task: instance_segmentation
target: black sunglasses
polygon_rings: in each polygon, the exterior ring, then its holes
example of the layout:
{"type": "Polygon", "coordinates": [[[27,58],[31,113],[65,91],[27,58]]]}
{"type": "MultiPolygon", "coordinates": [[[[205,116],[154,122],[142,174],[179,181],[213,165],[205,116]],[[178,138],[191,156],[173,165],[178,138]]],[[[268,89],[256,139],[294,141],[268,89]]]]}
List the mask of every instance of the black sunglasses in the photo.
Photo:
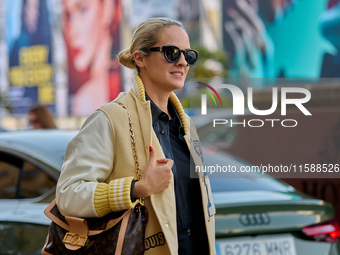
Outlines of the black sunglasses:
{"type": "Polygon", "coordinates": [[[160,47],[152,47],[148,49],[141,49],[144,51],[148,51],[155,52],[157,51],[164,52],[164,56],[167,61],[171,63],[175,63],[176,62],[180,59],[181,55],[181,53],[183,53],[186,61],[189,66],[193,66],[196,62],[198,58],[199,54],[197,51],[192,49],[182,50],[175,46],[164,46],[160,47]]]}

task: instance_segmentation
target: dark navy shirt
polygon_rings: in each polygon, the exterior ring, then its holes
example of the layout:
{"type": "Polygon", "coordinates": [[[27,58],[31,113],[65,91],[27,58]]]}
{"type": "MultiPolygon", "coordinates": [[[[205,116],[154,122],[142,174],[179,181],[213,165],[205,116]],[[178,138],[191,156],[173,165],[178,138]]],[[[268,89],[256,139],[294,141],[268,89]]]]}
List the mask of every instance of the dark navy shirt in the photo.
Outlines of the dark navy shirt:
{"type": "Polygon", "coordinates": [[[168,110],[172,118],[170,120],[168,115],[157,107],[146,94],[146,99],[151,101],[152,121],[154,130],[162,148],[166,158],[174,160],[174,164],[172,168],[174,178],[175,194],[176,201],[177,225],[178,230],[184,227],[191,228],[196,216],[201,215],[202,209],[202,201],[198,178],[190,178],[190,166],[195,167],[192,161],[190,165],[191,158],[189,150],[184,138],[184,129],[180,119],[173,105],[169,99],[168,104],[168,110]]]}

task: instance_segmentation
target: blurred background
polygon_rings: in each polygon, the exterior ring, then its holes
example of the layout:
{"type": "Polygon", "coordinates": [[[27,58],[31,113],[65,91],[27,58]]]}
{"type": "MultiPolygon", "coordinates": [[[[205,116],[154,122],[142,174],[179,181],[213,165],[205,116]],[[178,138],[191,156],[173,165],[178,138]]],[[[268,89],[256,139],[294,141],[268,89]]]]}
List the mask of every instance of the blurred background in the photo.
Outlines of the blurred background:
{"type": "MultiPolygon", "coordinates": [[[[192,47],[200,51],[199,63],[191,69],[188,78],[253,78],[339,78],[340,57],[339,53],[340,43],[340,5],[337,0],[187,0],[154,1],[150,0],[49,0],[3,0],[0,6],[0,55],[1,125],[9,130],[27,128],[25,120],[21,120],[31,105],[37,103],[49,107],[55,118],[59,127],[78,128],[84,118],[99,106],[114,99],[120,91],[128,91],[134,73],[118,65],[116,58],[117,53],[128,45],[133,31],[139,23],[151,17],[166,16],[182,21],[187,29],[191,40],[192,47]]],[[[187,96],[186,90],[177,92],[180,98],[187,96]]],[[[262,85],[252,84],[256,88],[261,89],[262,85]]]]}
{"type": "MultiPolygon", "coordinates": [[[[116,58],[118,51],[128,46],[133,31],[139,23],[151,17],[164,16],[181,20],[188,31],[192,47],[200,52],[199,62],[189,71],[186,87],[176,92],[186,108],[193,108],[193,96],[189,88],[192,81],[203,81],[208,84],[237,80],[241,89],[245,91],[247,87],[254,87],[254,103],[258,108],[267,109],[271,107],[271,87],[288,86],[304,87],[311,91],[312,97],[306,106],[313,116],[309,118],[294,110],[288,111],[288,118],[296,119],[299,123],[298,127],[291,129],[266,127],[257,129],[247,127],[225,128],[213,131],[206,120],[195,119],[202,142],[215,146],[252,164],[302,164],[321,163],[334,164],[340,161],[340,0],[169,0],[165,1],[147,0],[2,0],[0,6],[0,127],[6,131],[28,129],[30,125],[27,113],[32,105],[39,104],[47,107],[53,116],[57,127],[63,129],[79,129],[85,118],[101,105],[114,99],[120,91],[129,91],[134,72],[120,66],[116,58]]],[[[285,179],[288,183],[305,192],[328,201],[335,205],[340,219],[340,206],[338,202],[340,183],[337,179],[310,179],[285,179]]],[[[221,118],[231,118],[230,109],[220,109],[213,112],[221,118]]],[[[224,106],[229,108],[233,105],[230,96],[222,94],[224,106]]],[[[253,116],[241,116],[246,119],[253,116]]]]}

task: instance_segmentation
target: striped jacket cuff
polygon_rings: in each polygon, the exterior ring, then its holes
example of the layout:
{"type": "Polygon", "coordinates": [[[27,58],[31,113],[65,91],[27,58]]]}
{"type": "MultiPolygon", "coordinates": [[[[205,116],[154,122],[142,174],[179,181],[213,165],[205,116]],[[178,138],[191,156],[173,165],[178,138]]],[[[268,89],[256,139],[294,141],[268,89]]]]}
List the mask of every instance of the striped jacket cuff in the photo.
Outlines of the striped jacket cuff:
{"type": "Polygon", "coordinates": [[[132,182],[134,179],[134,177],[128,177],[124,178],[116,179],[111,181],[110,180],[108,193],[109,197],[109,203],[111,210],[115,212],[132,208],[132,207],[136,204],[131,201],[131,186],[132,182]]]}
{"type": "Polygon", "coordinates": [[[97,215],[100,217],[104,216],[113,211],[119,211],[131,208],[136,204],[131,201],[131,185],[134,178],[132,177],[125,178],[117,179],[111,181],[109,184],[105,183],[99,183],[95,189],[94,198],[94,205],[97,215]]]}

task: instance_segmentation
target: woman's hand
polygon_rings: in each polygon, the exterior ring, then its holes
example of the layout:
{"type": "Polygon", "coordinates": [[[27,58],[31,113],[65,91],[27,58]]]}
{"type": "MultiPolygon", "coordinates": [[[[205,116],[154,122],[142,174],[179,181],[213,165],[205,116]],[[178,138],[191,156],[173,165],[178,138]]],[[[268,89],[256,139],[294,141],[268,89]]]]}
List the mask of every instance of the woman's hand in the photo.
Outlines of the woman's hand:
{"type": "Polygon", "coordinates": [[[170,186],[171,181],[172,173],[171,169],[173,165],[173,159],[160,159],[155,161],[155,153],[152,147],[149,147],[150,153],[150,159],[146,169],[142,178],[142,179],[135,183],[134,192],[134,197],[139,198],[147,197],[151,195],[151,194],[155,194],[164,190],[170,186]],[[156,162],[158,163],[156,166],[156,162]]]}

